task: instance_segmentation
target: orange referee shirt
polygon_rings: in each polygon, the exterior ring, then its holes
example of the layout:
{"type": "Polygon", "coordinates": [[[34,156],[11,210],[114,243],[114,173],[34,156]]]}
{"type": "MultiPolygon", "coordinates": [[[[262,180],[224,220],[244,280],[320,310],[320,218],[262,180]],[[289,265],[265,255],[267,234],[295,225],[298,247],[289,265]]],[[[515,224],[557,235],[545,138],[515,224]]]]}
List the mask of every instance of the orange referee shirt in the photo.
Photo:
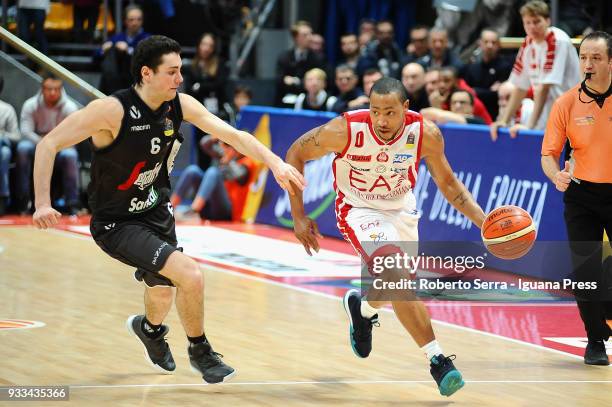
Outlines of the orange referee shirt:
{"type": "MultiPolygon", "coordinates": [[[[559,157],[568,138],[573,149],[574,169],[572,174],[575,178],[596,183],[612,183],[612,97],[607,98],[601,109],[596,102],[586,103],[579,101],[579,84],[562,95],[553,105],[546,127],[541,154],[559,157]]],[[[593,100],[582,92],[580,97],[584,102],[593,100]]]]}

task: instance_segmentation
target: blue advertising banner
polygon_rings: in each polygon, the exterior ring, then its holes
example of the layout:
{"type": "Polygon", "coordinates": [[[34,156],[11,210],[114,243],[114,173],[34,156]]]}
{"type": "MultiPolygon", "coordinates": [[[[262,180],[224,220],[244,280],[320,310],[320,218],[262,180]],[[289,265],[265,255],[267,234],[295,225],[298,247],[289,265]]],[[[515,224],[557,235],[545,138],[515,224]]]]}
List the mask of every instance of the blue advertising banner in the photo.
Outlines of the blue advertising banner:
{"type": "MultiPolygon", "coordinates": [[[[486,213],[497,207],[510,204],[519,206],[531,213],[537,228],[539,241],[566,241],[566,233],[563,217],[562,194],[556,190],[543,173],[540,164],[540,151],[543,132],[525,131],[515,139],[510,139],[507,132],[501,131],[501,136],[495,143],[490,140],[488,127],[479,125],[447,125],[441,127],[445,140],[445,153],[454,172],[476,199],[486,213]]],[[[439,191],[421,161],[417,183],[414,190],[420,212],[419,234],[421,242],[434,241],[480,241],[480,230],[450,205],[439,191]]],[[[294,140],[307,131],[326,122],[335,116],[330,113],[308,112],[251,106],[245,108],[241,115],[240,127],[251,131],[255,129],[263,116],[268,114],[272,150],[283,158],[294,140]]],[[[323,235],[340,237],[336,224],[334,205],[333,177],[331,167],[332,155],[306,164],[305,172],[308,186],[304,193],[305,207],[308,214],[317,221],[323,235]]],[[[567,253],[551,253],[552,248],[561,245],[542,245],[542,249],[537,250],[519,261],[492,260],[492,266],[505,270],[551,279],[568,274],[568,270],[560,271],[559,267],[566,268],[570,261],[567,253]],[[547,257],[550,262],[550,273],[539,266],[534,267],[533,259],[538,259],[538,265],[547,257]]],[[[256,219],[260,223],[292,227],[288,195],[272,180],[266,183],[264,194],[256,219]]]]}
{"type": "MultiPolygon", "coordinates": [[[[239,128],[254,132],[264,115],[269,116],[269,127],[272,151],[284,159],[287,151],[293,142],[300,136],[313,128],[323,124],[336,117],[334,113],[306,111],[297,111],[286,109],[246,106],[241,113],[239,128]]],[[[336,225],[334,207],[335,193],[333,189],[333,177],[331,163],[334,155],[330,155],[321,159],[307,163],[305,167],[305,175],[308,185],[303,194],[306,212],[312,218],[317,220],[321,233],[327,236],[341,237],[336,225]]],[[[273,178],[269,176],[269,181],[265,184],[264,194],[256,218],[256,222],[292,228],[293,224],[291,216],[288,194],[280,188],[273,178]]]]}

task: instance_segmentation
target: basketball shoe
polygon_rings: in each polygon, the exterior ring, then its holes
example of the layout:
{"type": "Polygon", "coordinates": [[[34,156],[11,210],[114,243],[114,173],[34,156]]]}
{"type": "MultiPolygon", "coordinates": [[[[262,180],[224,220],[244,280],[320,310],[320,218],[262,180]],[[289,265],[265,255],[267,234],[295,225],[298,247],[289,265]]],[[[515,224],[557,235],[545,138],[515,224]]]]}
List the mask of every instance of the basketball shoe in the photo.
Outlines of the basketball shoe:
{"type": "Polygon", "coordinates": [[[235,375],[235,370],[224,363],[221,359],[222,355],[214,351],[208,341],[196,344],[190,344],[188,347],[188,351],[191,367],[194,372],[201,374],[205,382],[210,384],[214,384],[227,381],[235,375]]]}
{"type": "Polygon", "coordinates": [[[453,355],[446,357],[441,354],[433,357],[430,364],[430,372],[437,384],[441,395],[447,396],[451,395],[463,387],[465,383],[464,382],[461,374],[455,367],[452,361],[457,356],[453,355]]]}
{"type": "Polygon", "coordinates": [[[610,364],[605,345],[603,340],[597,341],[593,341],[589,340],[586,347],[584,357],[584,363],[590,365],[600,365],[607,366],[610,364]]]}
{"type": "Polygon", "coordinates": [[[167,374],[171,374],[176,368],[175,362],[165,338],[170,329],[165,325],[161,325],[160,333],[156,338],[152,339],[146,335],[142,327],[144,315],[132,315],[127,319],[126,324],[128,331],[139,339],[143,346],[145,358],[155,370],[167,374]]]}
{"type": "Polygon", "coordinates": [[[378,314],[376,314],[370,319],[366,318],[361,315],[361,297],[357,290],[352,289],[346,292],[343,301],[343,305],[349,319],[349,337],[352,349],[356,356],[363,358],[369,357],[372,347],[372,325],[379,326],[378,319],[378,314]]]}

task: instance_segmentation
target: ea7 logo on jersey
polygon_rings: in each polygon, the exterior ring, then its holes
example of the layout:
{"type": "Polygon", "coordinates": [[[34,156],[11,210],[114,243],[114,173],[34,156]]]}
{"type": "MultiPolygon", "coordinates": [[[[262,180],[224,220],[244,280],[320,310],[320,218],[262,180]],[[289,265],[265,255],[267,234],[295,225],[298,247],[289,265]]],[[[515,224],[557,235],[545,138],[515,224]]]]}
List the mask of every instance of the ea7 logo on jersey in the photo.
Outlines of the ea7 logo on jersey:
{"type": "Polygon", "coordinates": [[[131,117],[134,119],[139,119],[141,118],[141,114],[139,110],[133,105],[130,108],[129,112],[131,117]]]}
{"type": "Polygon", "coordinates": [[[403,163],[407,161],[412,157],[414,157],[410,154],[395,154],[393,162],[393,164],[399,163],[403,163]]]}

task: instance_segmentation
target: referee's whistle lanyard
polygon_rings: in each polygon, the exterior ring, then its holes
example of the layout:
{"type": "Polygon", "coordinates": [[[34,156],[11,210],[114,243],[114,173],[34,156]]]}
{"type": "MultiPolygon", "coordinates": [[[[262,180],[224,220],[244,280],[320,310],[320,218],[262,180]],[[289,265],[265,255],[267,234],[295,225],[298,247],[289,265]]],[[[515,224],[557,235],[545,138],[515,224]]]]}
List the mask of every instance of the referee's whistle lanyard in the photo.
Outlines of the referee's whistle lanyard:
{"type": "MultiPolygon", "coordinates": [[[[605,101],[612,93],[612,82],[605,93],[596,93],[591,90],[586,83],[587,80],[590,80],[592,74],[589,72],[585,73],[585,79],[581,83],[580,88],[578,92],[578,98],[581,103],[589,104],[595,102],[601,109],[605,101]],[[582,92],[584,92],[586,96],[590,97],[592,99],[590,101],[586,101],[582,99],[582,92]]],[[[580,180],[572,176],[571,180],[579,184],[582,182],[580,180]]]]}

